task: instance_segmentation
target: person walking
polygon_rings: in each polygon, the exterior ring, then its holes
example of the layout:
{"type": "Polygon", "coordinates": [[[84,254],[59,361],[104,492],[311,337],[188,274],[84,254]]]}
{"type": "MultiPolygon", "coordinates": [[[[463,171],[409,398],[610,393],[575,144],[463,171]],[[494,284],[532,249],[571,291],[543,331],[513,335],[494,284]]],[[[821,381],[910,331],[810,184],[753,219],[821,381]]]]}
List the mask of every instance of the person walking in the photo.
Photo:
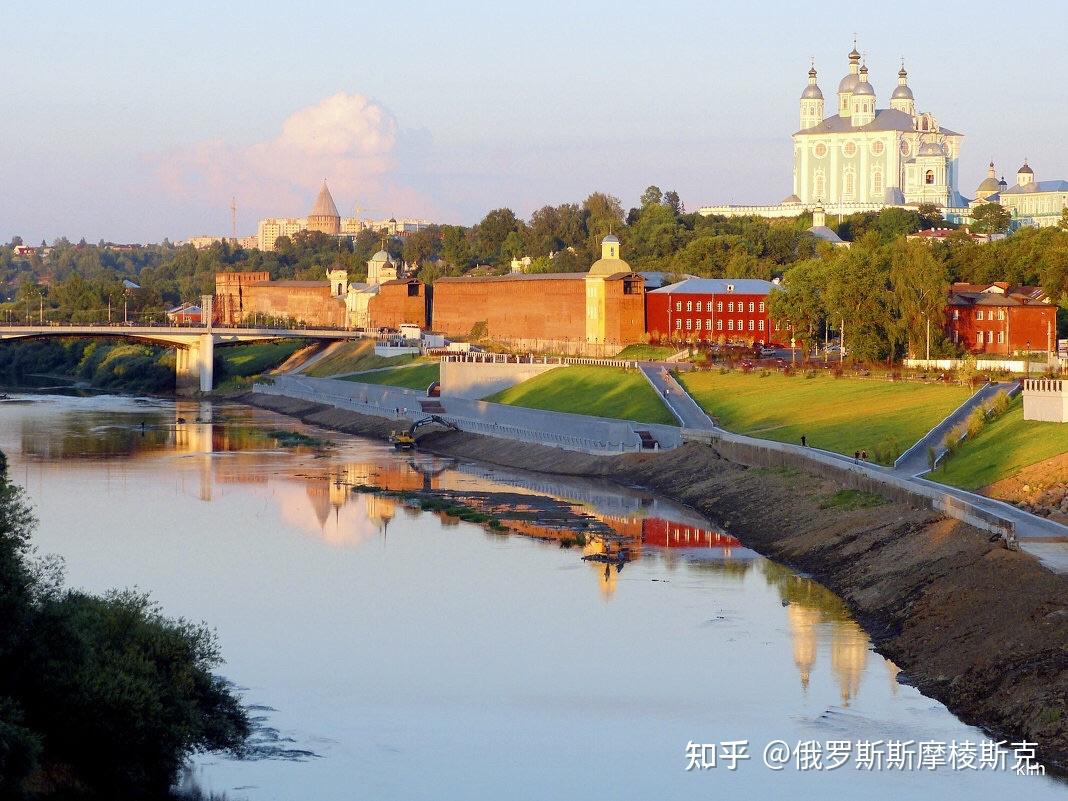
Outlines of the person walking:
{"type": "Polygon", "coordinates": [[[803,447],[807,447],[807,439],[806,435],[802,435],[801,438],[801,446],[803,447]]]}

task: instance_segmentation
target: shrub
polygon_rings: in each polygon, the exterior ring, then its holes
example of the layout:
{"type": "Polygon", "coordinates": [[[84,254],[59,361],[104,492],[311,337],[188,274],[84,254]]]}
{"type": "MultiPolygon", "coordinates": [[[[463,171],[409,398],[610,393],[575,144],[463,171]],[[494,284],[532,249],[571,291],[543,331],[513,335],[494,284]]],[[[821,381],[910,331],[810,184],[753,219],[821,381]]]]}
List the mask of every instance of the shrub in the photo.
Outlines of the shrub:
{"type": "Polygon", "coordinates": [[[980,432],[986,423],[986,415],[983,407],[976,407],[970,413],[965,424],[968,437],[973,440],[980,432]]]}

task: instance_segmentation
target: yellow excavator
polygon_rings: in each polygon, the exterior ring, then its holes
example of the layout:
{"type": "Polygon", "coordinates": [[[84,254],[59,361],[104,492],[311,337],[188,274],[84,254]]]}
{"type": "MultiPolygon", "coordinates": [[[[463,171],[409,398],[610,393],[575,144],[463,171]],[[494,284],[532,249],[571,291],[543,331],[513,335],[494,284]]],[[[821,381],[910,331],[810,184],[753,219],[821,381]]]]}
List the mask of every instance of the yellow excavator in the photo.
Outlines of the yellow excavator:
{"type": "Polygon", "coordinates": [[[459,431],[460,429],[454,424],[436,415],[430,415],[415,422],[405,431],[390,431],[389,440],[397,450],[407,450],[414,449],[416,445],[416,433],[418,429],[431,424],[437,424],[452,430],[459,431]]]}

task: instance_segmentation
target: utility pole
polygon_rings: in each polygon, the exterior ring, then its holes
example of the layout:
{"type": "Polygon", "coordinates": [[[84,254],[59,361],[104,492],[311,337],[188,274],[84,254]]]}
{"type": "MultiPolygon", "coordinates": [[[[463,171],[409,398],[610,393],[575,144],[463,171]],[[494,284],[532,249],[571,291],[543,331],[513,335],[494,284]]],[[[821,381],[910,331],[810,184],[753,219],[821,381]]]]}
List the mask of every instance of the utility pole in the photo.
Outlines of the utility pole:
{"type": "Polygon", "coordinates": [[[237,239],[237,228],[236,215],[237,211],[235,195],[232,199],[230,206],[232,230],[232,237],[236,245],[237,239]]]}
{"type": "Polygon", "coordinates": [[[930,356],[930,318],[931,317],[927,316],[926,321],[926,361],[929,363],[925,366],[929,368],[930,356]]]}

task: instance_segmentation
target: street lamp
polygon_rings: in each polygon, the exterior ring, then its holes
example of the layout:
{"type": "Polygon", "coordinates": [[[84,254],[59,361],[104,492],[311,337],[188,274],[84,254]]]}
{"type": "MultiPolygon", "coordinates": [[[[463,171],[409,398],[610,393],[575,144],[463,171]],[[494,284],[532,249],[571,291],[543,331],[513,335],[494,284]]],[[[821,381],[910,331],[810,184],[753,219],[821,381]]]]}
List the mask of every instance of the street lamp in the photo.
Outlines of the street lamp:
{"type": "Polygon", "coordinates": [[[1030,361],[1031,341],[1027,340],[1026,344],[1025,359],[1025,376],[1029,377],[1030,367],[1030,361]]]}

